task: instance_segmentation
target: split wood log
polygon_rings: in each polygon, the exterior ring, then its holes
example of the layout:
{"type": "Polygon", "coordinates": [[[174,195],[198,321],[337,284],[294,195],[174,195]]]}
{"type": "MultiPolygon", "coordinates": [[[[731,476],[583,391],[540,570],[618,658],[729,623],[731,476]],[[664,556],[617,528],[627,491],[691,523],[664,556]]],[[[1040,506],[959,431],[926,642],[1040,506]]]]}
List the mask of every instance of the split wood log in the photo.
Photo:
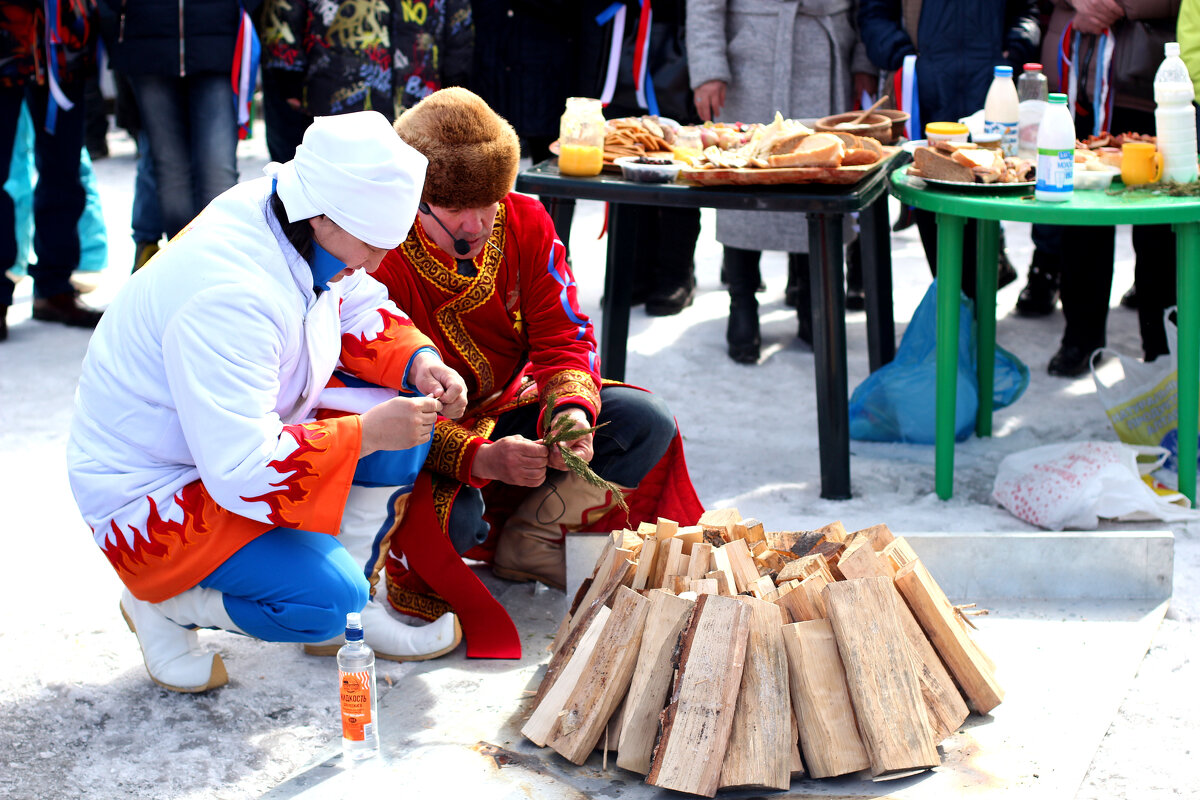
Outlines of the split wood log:
{"type": "Polygon", "coordinates": [[[729,539],[726,529],[707,525],[702,527],[702,541],[711,545],[714,549],[722,547],[729,539]]]}
{"type": "Polygon", "coordinates": [[[534,711],[521,730],[522,735],[539,746],[545,745],[562,709],[583,672],[611,612],[608,608],[602,606],[585,627],[580,629],[581,635],[556,680],[550,681],[549,673],[542,683],[543,695],[540,700],[536,698],[534,711]]]}
{"type": "Polygon", "coordinates": [[[712,797],[719,787],[721,765],[725,756],[743,671],[751,614],[749,607],[735,599],[705,594],[699,598],[680,638],[677,673],[668,704],[660,716],[661,734],[655,748],[646,782],[655,786],[712,797]]]}
{"type": "Polygon", "coordinates": [[[704,541],[704,529],[700,526],[688,526],[686,527],[680,527],[676,535],[678,539],[679,537],[684,543],[683,553],[690,555],[695,544],[699,543],[704,541]]]}
{"type": "Polygon", "coordinates": [[[848,535],[846,530],[841,521],[835,521],[817,529],[815,532],[821,534],[826,541],[837,543],[846,541],[848,535]]]}
{"type": "Polygon", "coordinates": [[[694,579],[700,579],[712,569],[712,546],[703,542],[693,544],[688,565],[688,577],[694,579]]]}
{"type": "Polygon", "coordinates": [[[667,582],[672,582],[672,586],[663,588],[670,589],[676,596],[684,592],[691,591],[691,586],[692,580],[684,575],[667,576],[664,580],[667,582]]]}
{"type": "Polygon", "coordinates": [[[897,619],[896,598],[890,580],[884,577],[869,577],[836,582],[826,587],[823,593],[845,672],[861,735],[871,763],[872,776],[878,778],[936,767],[940,761],[908,644],[897,619]]]}
{"type": "Polygon", "coordinates": [[[956,730],[969,715],[969,711],[953,680],[909,608],[891,581],[887,560],[871,549],[869,540],[863,539],[860,545],[846,551],[839,562],[839,567],[847,579],[874,577],[885,577],[889,583],[900,628],[908,642],[911,657],[936,742],[942,741],[956,730]]]}
{"type": "Polygon", "coordinates": [[[897,571],[906,564],[917,559],[919,557],[904,537],[898,537],[882,549],[883,553],[893,565],[895,571],[897,571]]]}
{"type": "Polygon", "coordinates": [[[795,750],[795,738],[792,733],[790,706],[779,701],[789,693],[788,665],[782,636],[783,616],[779,607],[771,603],[740,595],[737,600],[749,607],[751,613],[744,668],[733,717],[732,730],[720,773],[719,787],[760,787],[772,790],[788,789],[791,782],[791,757],[795,750]]]}
{"type": "Polygon", "coordinates": [[[870,542],[872,548],[877,552],[882,551],[884,547],[894,540],[895,538],[887,525],[881,523],[854,532],[867,538],[870,542]]]}
{"type": "Polygon", "coordinates": [[[753,545],[759,542],[767,543],[765,529],[763,523],[753,518],[745,518],[739,522],[746,534],[742,537],[746,539],[748,545],[753,545]]]}
{"type": "Polygon", "coordinates": [[[649,602],[636,592],[622,586],[618,590],[611,612],[581,676],[565,702],[547,741],[548,746],[573,763],[581,765],[595,748],[611,717],[628,690],[638,654],[649,602]]]}
{"type": "Polygon", "coordinates": [[[757,568],[750,554],[745,541],[740,539],[734,539],[716,552],[722,552],[727,558],[734,577],[736,592],[741,593],[750,591],[760,576],[757,568]]]}
{"type": "Polygon", "coordinates": [[[808,773],[812,778],[824,778],[856,772],[871,765],[857,729],[844,671],[830,622],[822,619],[795,623],[784,626],[783,633],[789,666],[791,699],[799,728],[799,739],[808,773]]]}
{"type": "Polygon", "coordinates": [[[824,557],[818,554],[810,554],[796,559],[785,566],[776,577],[777,583],[781,583],[791,580],[802,580],[815,572],[820,571],[825,572],[829,582],[833,582],[833,575],[829,570],[824,557]]]}
{"type": "Polygon", "coordinates": [[[632,590],[640,591],[648,587],[648,582],[653,573],[659,542],[654,538],[647,538],[644,542],[638,561],[637,569],[631,585],[632,590]]]}
{"type": "Polygon", "coordinates": [[[636,565],[623,559],[614,564],[612,570],[602,583],[598,582],[592,585],[601,587],[595,594],[595,599],[585,606],[582,603],[579,612],[573,615],[565,628],[562,643],[556,646],[534,700],[535,705],[539,703],[557,680],[563,668],[575,652],[578,642],[585,630],[601,608],[605,608],[619,587],[631,583],[636,570],[636,565]]]}
{"type": "Polygon", "coordinates": [[[794,779],[804,778],[806,774],[800,751],[799,740],[799,728],[794,709],[789,701],[788,705],[790,713],[791,727],[791,733],[790,737],[791,747],[791,777],[794,779]]]}
{"type": "Polygon", "coordinates": [[[672,520],[659,517],[656,523],[655,538],[660,541],[674,537],[678,531],[678,523],[672,520]]]}
{"type": "Polygon", "coordinates": [[[572,618],[569,624],[569,631],[573,631],[577,624],[577,617],[598,601],[607,604],[619,584],[613,583],[615,577],[619,575],[623,578],[627,567],[633,568],[627,583],[631,583],[633,574],[636,570],[636,566],[629,558],[629,551],[613,547],[604,554],[587,592],[580,603],[577,612],[572,618]]]}
{"type": "Polygon", "coordinates": [[[751,593],[760,600],[772,594],[776,594],[777,588],[769,575],[761,575],[750,587],[751,593]]]}
{"type": "Polygon", "coordinates": [[[728,574],[720,570],[715,570],[705,574],[705,579],[711,579],[716,581],[717,585],[717,594],[725,596],[732,596],[736,593],[732,589],[729,580],[728,574]]]}
{"type": "Polygon", "coordinates": [[[763,544],[763,552],[753,555],[761,574],[763,572],[777,576],[785,567],[788,563],[774,551],[768,548],[763,544]]]}
{"type": "Polygon", "coordinates": [[[617,752],[619,748],[619,739],[625,713],[627,694],[613,713],[599,739],[596,750],[617,752]]]}
{"type": "Polygon", "coordinates": [[[731,562],[729,552],[725,551],[728,545],[712,549],[712,557],[714,570],[720,571],[725,574],[729,592],[732,596],[739,593],[736,577],[731,562]]]}
{"type": "Polygon", "coordinates": [[[812,531],[772,531],[766,533],[767,541],[772,549],[789,552],[793,555],[801,555],[794,549],[798,545],[811,538],[808,548],[817,542],[812,531]]]}
{"type": "Polygon", "coordinates": [[[689,589],[698,595],[703,594],[720,594],[719,588],[717,580],[709,578],[692,579],[689,589]]]}
{"type": "Polygon", "coordinates": [[[644,539],[655,535],[657,528],[657,524],[649,521],[643,521],[639,523],[637,531],[638,535],[644,539]]]}
{"type": "Polygon", "coordinates": [[[627,695],[625,716],[620,734],[617,762],[618,766],[644,775],[649,771],[652,752],[659,725],[659,714],[666,703],[673,673],[673,659],[680,634],[695,603],[657,590],[648,594],[649,609],[632,681],[627,695]]]}
{"type": "Polygon", "coordinates": [[[970,705],[980,714],[987,714],[1003,700],[1004,693],[987,664],[981,657],[981,652],[957,618],[953,607],[921,561],[917,559],[900,568],[895,579],[895,583],[920,624],[962,690],[970,705]]]}
{"type": "Polygon", "coordinates": [[[710,526],[724,529],[727,526],[741,521],[742,517],[736,508],[722,508],[720,509],[711,509],[703,512],[696,523],[701,526],[710,526]]]}
{"type": "Polygon", "coordinates": [[[815,546],[812,551],[813,554],[822,556],[825,560],[829,572],[834,580],[842,580],[843,578],[837,566],[837,562],[841,554],[845,549],[845,544],[841,542],[824,541],[815,546]]]}
{"type": "Polygon", "coordinates": [[[655,571],[656,578],[653,584],[653,588],[673,588],[673,583],[668,581],[674,576],[681,574],[679,569],[683,554],[683,542],[676,537],[673,537],[660,544],[655,571]]]}

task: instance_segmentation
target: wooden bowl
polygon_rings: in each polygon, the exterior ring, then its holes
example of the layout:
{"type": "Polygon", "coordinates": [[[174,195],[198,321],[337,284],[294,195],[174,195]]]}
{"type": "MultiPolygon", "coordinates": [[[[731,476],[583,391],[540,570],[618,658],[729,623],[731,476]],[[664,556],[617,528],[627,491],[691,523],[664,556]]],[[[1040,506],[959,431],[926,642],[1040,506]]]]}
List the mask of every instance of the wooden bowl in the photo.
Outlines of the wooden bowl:
{"type": "Polygon", "coordinates": [[[876,113],[871,114],[861,123],[852,127],[838,127],[838,123],[846,123],[860,115],[861,112],[849,112],[821,118],[815,123],[815,130],[821,132],[842,132],[874,138],[884,144],[890,144],[893,140],[892,133],[892,124],[890,118],[876,113]]]}
{"type": "Polygon", "coordinates": [[[876,113],[886,116],[892,121],[891,134],[893,141],[897,140],[904,136],[905,132],[905,127],[911,117],[910,113],[895,109],[878,109],[876,113]]]}

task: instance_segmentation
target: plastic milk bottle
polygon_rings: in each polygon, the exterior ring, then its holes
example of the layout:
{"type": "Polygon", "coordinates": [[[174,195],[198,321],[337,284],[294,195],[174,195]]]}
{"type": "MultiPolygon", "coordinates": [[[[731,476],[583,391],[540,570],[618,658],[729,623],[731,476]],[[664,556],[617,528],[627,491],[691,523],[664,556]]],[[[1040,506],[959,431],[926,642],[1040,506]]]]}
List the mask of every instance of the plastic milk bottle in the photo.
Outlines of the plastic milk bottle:
{"type": "Polygon", "coordinates": [[[1035,196],[1038,201],[1059,202],[1070,200],[1073,195],[1073,182],[1075,133],[1074,124],[1067,109],[1067,95],[1060,93],[1051,93],[1048,98],[1048,106],[1039,128],[1037,139],[1037,158],[1035,196]]]}
{"type": "Polygon", "coordinates": [[[1012,79],[1012,68],[1008,66],[995,66],[994,71],[994,78],[986,96],[984,111],[984,133],[999,133],[1001,137],[1001,145],[1005,156],[1016,156],[1018,147],[1019,111],[1019,102],[1015,86],[1012,79]]]}
{"type": "Polygon", "coordinates": [[[1048,90],[1048,82],[1042,71],[1042,65],[1038,63],[1025,63],[1023,67],[1023,72],[1017,83],[1019,106],[1019,130],[1018,157],[1036,162],[1037,154],[1037,132],[1047,104],[1048,90]]]}
{"type": "Polygon", "coordinates": [[[1163,156],[1162,180],[1189,182],[1197,180],[1197,138],[1195,116],[1193,105],[1194,89],[1186,66],[1179,56],[1180,46],[1175,41],[1164,44],[1165,57],[1156,74],[1154,83],[1156,136],[1158,150],[1163,156]]]}

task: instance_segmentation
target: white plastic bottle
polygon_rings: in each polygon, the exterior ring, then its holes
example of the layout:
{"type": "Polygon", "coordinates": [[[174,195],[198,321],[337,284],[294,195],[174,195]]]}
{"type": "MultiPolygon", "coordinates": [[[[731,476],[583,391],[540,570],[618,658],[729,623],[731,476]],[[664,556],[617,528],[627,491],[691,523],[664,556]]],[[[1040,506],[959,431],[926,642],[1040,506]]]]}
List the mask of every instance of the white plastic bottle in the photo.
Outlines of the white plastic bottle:
{"type": "Polygon", "coordinates": [[[1004,65],[994,67],[994,78],[986,96],[984,111],[984,133],[999,133],[1001,137],[1001,145],[1005,156],[1017,156],[1019,125],[1019,102],[1015,86],[1012,79],[1012,67],[1004,65]]]}
{"type": "Polygon", "coordinates": [[[1037,142],[1037,157],[1035,197],[1038,201],[1061,202],[1070,200],[1073,195],[1075,128],[1067,107],[1067,95],[1060,93],[1051,93],[1048,97],[1047,109],[1039,127],[1037,142]]]}
{"type": "Polygon", "coordinates": [[[1037,132],[1046,109],[1048,93],[1048,83],[1041,64],[1031,62],[1023,65],[1023,72],[1017,82],[1017,89],[1019,104],[1018,156],[1029,161],[1037,161],[1037,132]]]}
{"type": "Polygon", "coordinates": [[[1197,131],[1193,105],[1194,89],[1186,66],[1179,56],[1180,48],[1177,42],[1169,42],[1164,45],[1165,57],[1156,74],[1154,85],[1156,107],[1155,114],[1157,147],[1163,158],[1162,179],[1180,182],[1197,181],[1197,131]]]}
{"type": "Polygon", "coordinates": [[[361,614],[348,612],[345,633],[345,643],[337,653],[340,683],[340,703],[344,759],[356,761],[379,755],[380,744],[377,723],[377,707],[375,661],[373,650],[364,642],[361,614]]]}

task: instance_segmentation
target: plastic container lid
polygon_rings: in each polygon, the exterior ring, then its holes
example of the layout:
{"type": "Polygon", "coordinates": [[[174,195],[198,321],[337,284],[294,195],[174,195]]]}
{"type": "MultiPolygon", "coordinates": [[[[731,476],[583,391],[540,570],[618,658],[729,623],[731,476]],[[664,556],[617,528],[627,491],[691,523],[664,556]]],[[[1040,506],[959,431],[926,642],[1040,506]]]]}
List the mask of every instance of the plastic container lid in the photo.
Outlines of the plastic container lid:
{"type": "Polygon", "coordinates": [[[1050,93],[1048,96],[1048,102],[1054,104],[1061,104],[1066,105],[1067,101],[1067,95],[1063,93],[1050,93]]]}
{"type": "Polygon", "coordinates": [[[1012,67],[1005,65],[997,65],[994,69],[994,77],[1007,77],[1011,78],[1012,74],[1012,67]]]}
{"type": "Polygon", "coordinates": [[[1176,56],[1176,57],[1180,55],[1180,46],[1178,42],[1168,42],[1164,44],[1164,53],[1166,57],[1176,56]]]}
{"type": "Polygon", "coordinates": [[[949,135],[960,134],[969,132],[968,126],[962,123],[954,122],[930,122],[925,125],[925,129],[926,133],[949,135]]]}
{"type": "Polygon", "coordinates": [[[1029,71],[1043,71],[1043,65],[1039,63],[1031,62],[1023,64],[1023,70],[1028,72],[1029,71]]]}

